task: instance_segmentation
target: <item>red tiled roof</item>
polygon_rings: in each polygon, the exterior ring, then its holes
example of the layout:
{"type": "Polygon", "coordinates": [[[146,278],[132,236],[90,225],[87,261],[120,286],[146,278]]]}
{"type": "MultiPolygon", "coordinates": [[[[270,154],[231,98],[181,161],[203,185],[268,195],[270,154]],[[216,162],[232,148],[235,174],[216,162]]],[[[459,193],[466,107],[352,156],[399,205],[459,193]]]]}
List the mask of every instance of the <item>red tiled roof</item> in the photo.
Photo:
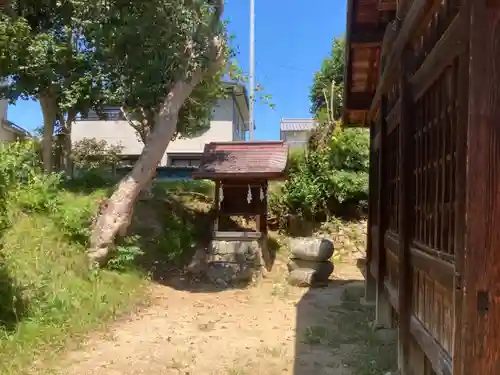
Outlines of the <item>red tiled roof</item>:
{"type": "Polygon", "coordinates": [[[288,146],[282,141],[249,141],[247,142],[213,142],[206,144],[199,169],[192,177],[197,178],[215,179],[219,178],[250,178],[279,179],[285,177],[285,172],[288,154],[288,146]]]}

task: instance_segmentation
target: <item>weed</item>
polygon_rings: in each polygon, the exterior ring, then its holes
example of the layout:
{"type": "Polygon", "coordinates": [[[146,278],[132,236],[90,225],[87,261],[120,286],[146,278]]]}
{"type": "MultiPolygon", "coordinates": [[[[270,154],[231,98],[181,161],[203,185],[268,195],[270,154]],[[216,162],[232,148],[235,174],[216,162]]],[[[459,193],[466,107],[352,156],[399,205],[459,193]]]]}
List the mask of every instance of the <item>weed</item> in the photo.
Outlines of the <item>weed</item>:
{"type": "Polygon", "coordinates": [[[312,345],[324,344],[328,338],[329,334],[329,332],[327,328],[322,326],[309,326],[306,330],[305,336],[304,343],[312,345]]]}
{"type": "Polygon", "coordinates": [[[377,333],[372,331],[370,323],[374,318],[374,308],[361,305],[359,301],[363,294],[363,287],[350,287],[345,290],[341,306],[334,306],[329,309],[332,314],[331,318],[336,320],[336,325],[342,329],[328,335],[328,345],[338,350],[347,351],[344,356],[343,364],[356,370],[355,374],[362,375],[382,375],[391,370],[395,370],[396,350],[397,350],[395,342],[382,339],[377,333]]]}
{"type": "Polygon", "coordinates": [[[144,255],[143,249],[141,249],[139,241],[139,236],[130,236],[122,240],[116,247],[113,258],[109,260],[107,267],[112,270],[123,271],[127,270],[134,266],[134,264],[137,258],[144,255]]]}

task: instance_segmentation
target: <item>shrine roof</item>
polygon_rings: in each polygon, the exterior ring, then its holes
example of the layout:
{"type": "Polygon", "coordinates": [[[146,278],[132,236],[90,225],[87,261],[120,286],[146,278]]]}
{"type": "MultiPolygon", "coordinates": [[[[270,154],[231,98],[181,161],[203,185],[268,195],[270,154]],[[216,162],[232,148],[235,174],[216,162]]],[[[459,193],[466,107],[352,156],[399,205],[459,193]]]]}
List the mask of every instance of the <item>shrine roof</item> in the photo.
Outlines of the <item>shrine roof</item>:
{"type": "Polygon", "coordinates": [[[238,141],[236,142],[212,142],[205,145],[199,169],[192,175],[196,179],[244,179],[248,178],[257,179],[284,179],[288,155],[288,145],[282,141],[238,141]]]}

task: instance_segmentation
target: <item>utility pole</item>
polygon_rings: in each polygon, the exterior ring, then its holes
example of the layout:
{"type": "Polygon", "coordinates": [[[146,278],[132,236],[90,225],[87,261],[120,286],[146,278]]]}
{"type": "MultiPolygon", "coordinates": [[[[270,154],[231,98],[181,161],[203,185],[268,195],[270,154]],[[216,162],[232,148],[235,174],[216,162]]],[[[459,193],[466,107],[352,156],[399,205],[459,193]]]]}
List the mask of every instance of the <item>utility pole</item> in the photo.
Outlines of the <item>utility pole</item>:
{"type": "Polygon", "coordinates": [[[249,79],[250,91],[249,116],[249,140],[254,140],[254,113],[255,91],[255,0],[250,0],[250,69],[250,75],[249,79]]]}

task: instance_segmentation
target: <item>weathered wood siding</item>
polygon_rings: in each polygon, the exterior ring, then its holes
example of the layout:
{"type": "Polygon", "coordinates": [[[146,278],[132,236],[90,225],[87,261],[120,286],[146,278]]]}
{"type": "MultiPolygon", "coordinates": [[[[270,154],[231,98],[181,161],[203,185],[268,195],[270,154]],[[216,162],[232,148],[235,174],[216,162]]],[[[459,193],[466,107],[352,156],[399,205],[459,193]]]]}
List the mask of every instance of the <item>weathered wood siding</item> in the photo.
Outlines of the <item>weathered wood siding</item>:
{"type": "MultiPolygon", "coordinates": [[[[439,375],[500,374],[500,287],[498,282],[500,263],[500,116],[500,2],[484,0],[401,0],[397,9],[396,36],[380,51],[384,57],[372,103],[366,116],[372,132],[371,151],[370,203],[368,264],[367,268],[379,294],[385,294],[397,315],[400,365],[405,374],[422,375],[435,374],[439,375]]],[[[377,296],[377,302],[385,300],[377,296]]]]}

